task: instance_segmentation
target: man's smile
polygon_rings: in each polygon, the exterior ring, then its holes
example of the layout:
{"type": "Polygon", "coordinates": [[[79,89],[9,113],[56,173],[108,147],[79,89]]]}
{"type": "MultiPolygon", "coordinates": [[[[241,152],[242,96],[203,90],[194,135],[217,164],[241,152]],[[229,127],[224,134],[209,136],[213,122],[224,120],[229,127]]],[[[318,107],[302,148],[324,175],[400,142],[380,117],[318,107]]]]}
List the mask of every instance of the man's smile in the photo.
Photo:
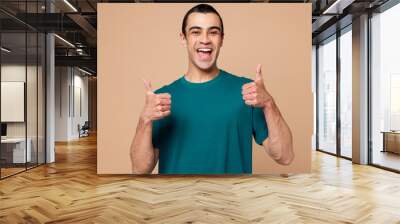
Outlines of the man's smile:
{"type": "Polygon", "coordinates": [[[211,55],[213,51],[212,48],[198,48],[196,51],[198,56],[201,61],[210,61],[212,59],[211,55]]]}

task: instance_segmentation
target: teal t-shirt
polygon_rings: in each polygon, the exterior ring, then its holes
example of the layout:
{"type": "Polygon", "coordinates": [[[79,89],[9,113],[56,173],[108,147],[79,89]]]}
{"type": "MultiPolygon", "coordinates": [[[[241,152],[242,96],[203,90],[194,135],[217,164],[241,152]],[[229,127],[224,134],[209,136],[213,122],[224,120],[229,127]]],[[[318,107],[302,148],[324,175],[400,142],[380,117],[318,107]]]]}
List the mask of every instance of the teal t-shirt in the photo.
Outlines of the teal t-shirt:
{"type": "Polygon", "coordinates": [[[245,104],[242,98],[242,85],[253,80],[236,76],[221,70],[219,74],[211,80],[203,83],[193,83],[186,80],[183,76],[172,83],[157,90],[156,93],[169,93],[171,97],[171,114],[164,118],[153,122],[152,136],[153,146],[159,149],[159,174],[231,174],[252,173],[252,136],[260,146],[268,136],[268,130],[263,111],[259,108],[252,107],[245,104]]]}

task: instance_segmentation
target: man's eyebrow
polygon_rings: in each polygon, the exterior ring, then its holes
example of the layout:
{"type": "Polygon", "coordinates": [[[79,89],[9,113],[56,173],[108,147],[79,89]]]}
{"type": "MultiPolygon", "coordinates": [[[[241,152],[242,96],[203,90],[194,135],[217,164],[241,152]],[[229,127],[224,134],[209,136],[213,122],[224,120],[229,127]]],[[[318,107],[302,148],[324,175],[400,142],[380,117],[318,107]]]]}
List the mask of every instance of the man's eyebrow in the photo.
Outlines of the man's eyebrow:
{"type": "MultiPolygon", "coordinates": [[[[198,26],[193,26],[189,28],[189,31],[195,29],[202,29],[202,27],[198,26]]],[[[208,28],[209,30],[214,29],[219,29],[217,30],[221,31],[221,28],[218,26],[213,26],[208,28]]]]}
{"type": "Polygon", "coordinates": [[[195,29],[201,29],[201,27],[197,26],[193,26],[189,28],[189,31],[195,29]]]}
{"type": "Polygon", "coordinates": [[[217,30],[221,31],[221,28],[218,26],[213,26],[209,28],[209,30],[214,29],[219,29],[217,30]]]}

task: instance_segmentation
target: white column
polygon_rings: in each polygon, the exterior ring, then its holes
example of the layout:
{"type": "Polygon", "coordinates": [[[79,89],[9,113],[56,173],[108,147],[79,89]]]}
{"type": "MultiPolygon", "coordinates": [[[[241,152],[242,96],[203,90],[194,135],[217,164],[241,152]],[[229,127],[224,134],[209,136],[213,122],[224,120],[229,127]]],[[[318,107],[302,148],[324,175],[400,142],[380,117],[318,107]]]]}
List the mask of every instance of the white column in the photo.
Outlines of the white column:
{"type": "Polygon", "coordinates": [[[353,30],[352,39],[353,52],[352,59],[353,63],[352,70],[353,68],[352,91],[353,96],[352,107],[352,148],[353,146],[352,155],[352,159],[354,163],[363,164],[368,164],[368,15],[365,14],[353,20],[352,29],[353,30]]]}
{"type": "Polygon", "coordinates": [[[55,55],[54,51],[55,51],[54,35],[50,33],[46,37],[46,50],[47,48],[46,55],[47,65],[46,70],[47,68],[46,85],[47,85],[46,100],[47,105],[46,112],[47,117],[46,118],[46,163],[51,163],[55,161],[55,148],[54,144],[55,124],[55,74],[54,70],[55,66],[55,55]]]}
{"type": "MultiPolygon", "coordinates": [[[[50,33],[46,35],[46,97],[46,163],[50,163],[55,162],[55,147],[54,143],[55,125],[55,45],[54,34],[50,33]]],[[[54,12],[54,6],[50,1],[46,1],[47,12],[54,12]]]]}

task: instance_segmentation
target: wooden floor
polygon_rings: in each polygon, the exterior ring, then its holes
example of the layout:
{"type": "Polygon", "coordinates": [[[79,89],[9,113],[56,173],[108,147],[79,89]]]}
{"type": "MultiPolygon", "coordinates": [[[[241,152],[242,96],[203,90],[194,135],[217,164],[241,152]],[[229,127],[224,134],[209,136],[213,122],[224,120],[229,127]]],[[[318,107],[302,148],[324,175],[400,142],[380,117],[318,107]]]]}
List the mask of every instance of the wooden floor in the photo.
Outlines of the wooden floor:
{"type": "Polygon", "coordinates": [[[270,175],[261,176],[223,177],[161,177],[116,175],[112,176],[96,176],[96,138],[92,136],[69,144],[56,144],[56,163],[39,167],[0,181],[0,223],[173,223],[374,223],[400,223],[400,175],[368,166],[352,165],[350,161],[341,159],[318,152],[313,153],[313,173],[293,175],[287,178],[270,175]]]}
{"type": "Polygon", "coordinates": [[[31,169],[37,167],[37,166],[36,162],[35,164],[31,163],[31,164],[28,163],[26,168],[24,164],[20,165],[19,163],[18,167],[5,167],[7,168],[2,167],[0,171],[1,171],[1,178],[5,178],[9,176],[14,175],[18,173],[26,171],[27,169],[31,169]]]}
{"type": "Polygon", "coordinates": [[[26,170],[25,166],[24,168],[3,168],[5,167],[1,168],[1,176],[2,178],[5,177],[21,172],[26,170]]]}

